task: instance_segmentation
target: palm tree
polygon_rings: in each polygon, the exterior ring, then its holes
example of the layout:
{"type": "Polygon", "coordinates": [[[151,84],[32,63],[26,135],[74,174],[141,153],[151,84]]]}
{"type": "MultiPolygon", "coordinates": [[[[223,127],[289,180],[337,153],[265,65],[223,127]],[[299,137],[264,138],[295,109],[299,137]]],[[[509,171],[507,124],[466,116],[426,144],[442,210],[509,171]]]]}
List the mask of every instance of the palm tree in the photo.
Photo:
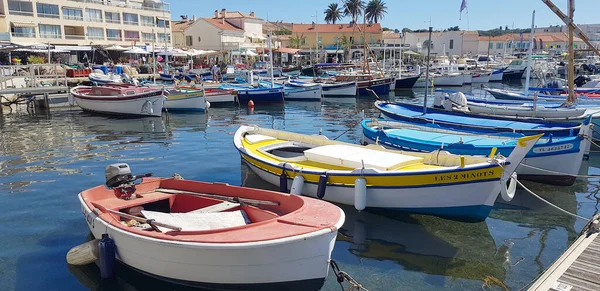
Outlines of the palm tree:
{"type": "Polygon", "coordinates": [[[378,24],[378,20],[382,19],[383,17],[387,12],[386,9],[388,8],[384,5],[387,4],[381,0],[370,0],[365,9],[365,15],[367,19],[368,20],[378,24]]]}
{"type": "Polygon", "coordinates": [[[353,21],[357,21],[358,16],[362,15],[362,11],[365,7],[365,2],[361,0],[346,0],[345,3],[344,16],[351,16],[353,21]]]}
{"type": "Polygon", "coordinates": [[[299,49],[306,41],[306,36],[303,34],[299,35],[294,35],[290,37],[290,47],[293,48],[299,49]]]}
{"type": "Polygon", "coordinates": [[[337,3],[331,3],[325,11],[324,13],[325,15],[325,21],[329,24],[330,22],[334,24],[337,23],[335,22],[342,19],[342,10],[339,8],[337,3]]]}

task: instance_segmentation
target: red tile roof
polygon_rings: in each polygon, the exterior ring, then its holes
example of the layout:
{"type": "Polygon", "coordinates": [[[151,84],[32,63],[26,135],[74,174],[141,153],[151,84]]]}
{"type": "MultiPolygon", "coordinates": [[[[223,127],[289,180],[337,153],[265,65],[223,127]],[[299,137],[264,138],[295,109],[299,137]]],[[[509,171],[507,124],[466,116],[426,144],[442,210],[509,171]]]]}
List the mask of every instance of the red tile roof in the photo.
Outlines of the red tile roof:
{"type": "Polygon", "coordinates": [[[201,19],[207,22],[221,30],[228,31],[243,31],[243,30],[234,26],[228,22],[221,18],[222,19],[204,18],[201,19]]]}
{"type": "Polygon", "coordinates": [[[237,11],[225,11],[225,13],[222,12],[224,11],[215,11],[216,14],[218,14],[218,18],[215,14],[212,18],[211,16],[212,19],[229,18],[243,18],[258,19],[262,20],[262,19],[253,15],[252,16],[253,12],[250,13],[252,14],[247,14],[237,11]]]}
{"type": "Polygon", "coordinates": [[[375,33],[384,31],[379,23],[375,23],[370,25],[358,24],[353,25],[347,24],[321,24],[315,25],[317,29],[313,29],[313,24],[292,24],[292,33],[312,33],[318,30],[319,33],[350,33],[354,32],[358,33],[361,31],[368,33],[375,33]],[[360,26],[361,30],[358,30],[360,26]]]}
{"type": "MultiPolygon", "coordinates": [[[[568,42],[568,36],[564,33],[559,32],[555,33],[536,33],[534,36],[535,39],[539,41],[540,39],[544,42],[568,42]]],[[[514,41],[520,41],[520,34],[505,34],[507,35],[488,37],[490,36],[480,36],[478,41],[486,41],[490,40],[496,42],[509,41],[513,40],[514,41]]],[[[530,35],[529,33],[523,33],[523,41],[529,41],[530,35]]],[[[574,42],[579,42],[583,41],[580,38],[574,37],[574,42]]]]}
{"type": "Polygon", "coordinates": [[[190,20],[187,20],[183,21],[173,21],[172,24],[172,31],[175,32],[182,32],[184,31],[191,26],[194,22],[190,20]]]}

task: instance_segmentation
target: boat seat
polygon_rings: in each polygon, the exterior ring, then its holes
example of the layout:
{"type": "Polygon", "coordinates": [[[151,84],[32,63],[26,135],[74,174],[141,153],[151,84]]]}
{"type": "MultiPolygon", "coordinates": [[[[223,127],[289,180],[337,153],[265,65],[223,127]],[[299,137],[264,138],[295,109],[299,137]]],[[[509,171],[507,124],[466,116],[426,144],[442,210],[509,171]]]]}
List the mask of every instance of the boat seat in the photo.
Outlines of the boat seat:
{"type": "Polygon", "coordinates": [[[257,134],[249,134],[245,136],[246,141],[250,144],[256,144],[262,142],[276,140],[276,138],[268,136],[257,134]]]}
{"type": "Polygon", "coordinates": [[[214,213],[221,212],[233,209],[240,206],[242,204],[225,201],[222,202],[214,205],[213,205],[202,208],[195,210],[187,212],[189,213],[214,213]]]}
{"type": "Polygon", "coordinates": [[[304,151],[305,157],[310,161],[339,166],[357,169],[363,167],[363,161],[366,168],[376,169],[386,171],[397,169],[404,167],[423,163],[424,158],[389,152],[354,146],[342,145],[327,145],[314,148],[304,151]]]}
{"type": "MultiPolygon", "coordinates": [[[[197,231],[221,229],[246,225],[250,222],[243,210],[240,210],[228,212],[204,213],[193,212],[181,213],[168,213],[142,210],[141,212],[144,217],[148,219],[153,219],[159,222],[175,226],[181,227],[183,231],[197,231]]],[[[158,227],[163,232],[172,231],[169,229],[158,227]]]]}

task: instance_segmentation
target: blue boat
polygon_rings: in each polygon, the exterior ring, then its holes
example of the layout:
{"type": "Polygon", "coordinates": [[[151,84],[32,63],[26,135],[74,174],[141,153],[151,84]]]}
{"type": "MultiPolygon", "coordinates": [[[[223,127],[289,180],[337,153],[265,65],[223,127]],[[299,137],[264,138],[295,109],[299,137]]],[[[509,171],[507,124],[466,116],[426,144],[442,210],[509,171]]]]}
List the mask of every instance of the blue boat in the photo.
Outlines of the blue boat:
{"type": "Polygon", "coordinates": [[[279,103],[284,103],[284,90],[283,86],[276,84],[272,89],[269,85],[268,87],[263,86],[255,87],[250,85],[234,84],[224,84],[219,87],[222,89],[235,89],[238,93],[238,99],[241,104],[247,104],[251,100],[256,104],[279,103]]]}
{"type": "MultiPolygon", "coordinates": [[[[431,152],[438,150],[444,150],[454,154],[463,155],[476,155],[485,156],[497,154],[508,156],[517,145],[518,139],[525,135],[516,133],[493,133],[487,134],[443,129],[440,125],[436,124],[421,125],[407,122],[365,119],[361,124],[365,142],[378,144],[390,148],[410,151],[431,152]]],[[[545,169],[553,172],[547,172],[524,166],[518,166],[517,171],[519,178],[550,184],[570,186],[574,183],[582,163],[583,157],[589,154],[590,140],[584,136],[591,136],[591,118],[587,118],[581,130],[582,134],[564,137],[548,137],[540,139],[529,153],[525,156],[524,164],[538,168],[545,169]]]]}
{"type": "Polygon", "coordinates": [[[418,105],[377,101],[375,105],[385,117],[392,119],[406,121],[421,124],[436,124],[443,128],[458,130],[466,130],[474,132],[486,133],[495,132],[509,132],[522,133],[526,135],[530,135],[542,133],[546,135],[552,134],[555,136],[571,136],[578,133],[581,127],[581,122],[552,122],[541,119],[492,116],[483,116],[462,112],[456,112],[448,111],[432,108],[427,108],[427,113],[423,114],[423,107],[418,105]]]}

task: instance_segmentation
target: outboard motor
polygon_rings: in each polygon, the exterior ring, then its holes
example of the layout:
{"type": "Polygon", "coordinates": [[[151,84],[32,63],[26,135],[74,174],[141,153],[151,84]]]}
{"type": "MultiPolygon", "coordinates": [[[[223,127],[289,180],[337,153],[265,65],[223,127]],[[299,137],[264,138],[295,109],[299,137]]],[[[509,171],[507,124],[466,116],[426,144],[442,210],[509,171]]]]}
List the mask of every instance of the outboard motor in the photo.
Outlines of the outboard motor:
{"type": "Polygon", "coordinates": [[[587,83],[587,82],[591,80],[592,79],[588,76],[586,75],[583,75],[576,77],[574,80],[575,85],[578,87],[580,87],[587,83]]]}
{"type": "Polygon", "coordinates": [[[105,175],[106,185],[109,189],[113,189],[115,196],[120,199],[129,200],[136,190],[134,182],[138,179],[146,177],[150,177],[154,174],[150,173],[139,175],[132,175],[129,165],[125,163],[117,163],[108,165],[105,170],[105,175]]]}
{"type": "Polygon", "coordinates": [[[127,83],[131,84],[132,80],[131,80],[130,76],[125,73],[121,74],[121,76],[124,82],[127,83]]]}

